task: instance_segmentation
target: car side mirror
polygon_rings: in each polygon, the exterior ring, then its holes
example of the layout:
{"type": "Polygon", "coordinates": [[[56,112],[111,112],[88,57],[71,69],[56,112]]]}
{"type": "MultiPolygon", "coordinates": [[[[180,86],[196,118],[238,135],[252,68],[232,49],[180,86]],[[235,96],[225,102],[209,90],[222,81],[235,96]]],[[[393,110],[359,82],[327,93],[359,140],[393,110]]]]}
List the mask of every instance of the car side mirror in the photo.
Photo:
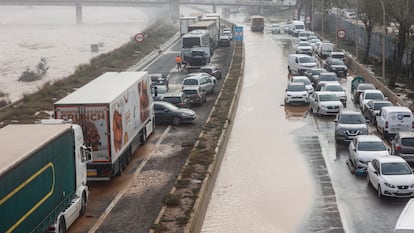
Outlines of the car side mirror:
{"type": "Polygon", "coordinates": [[[377,170],[373,170],[373,173],[377,175],[378,177],[378,171],[377,170]]]}
{"type": "Polygon", "coordinates": [[[338,120],[336,119],[333,121],[336,123],[338,123],[338,120]]]}
{"type": "Polygon", "coordinates": [[[366,123],[370,123],[370,120],[368,119],[366,119],[366,123]]]}
{"type": "Polygon", "coordinates": [[[354,148],[353,151],[356,152],[356,148],[354,148]]]}

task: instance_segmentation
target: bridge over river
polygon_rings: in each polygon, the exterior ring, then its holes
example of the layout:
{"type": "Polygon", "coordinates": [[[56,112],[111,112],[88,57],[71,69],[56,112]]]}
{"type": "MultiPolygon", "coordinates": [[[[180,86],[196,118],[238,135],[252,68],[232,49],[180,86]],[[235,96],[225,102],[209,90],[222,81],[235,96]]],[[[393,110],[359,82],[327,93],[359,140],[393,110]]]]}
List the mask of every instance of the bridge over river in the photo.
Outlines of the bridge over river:
{"type": "Polygon", "coordinates": [[[213,7],[213,12],[216,12],[216,6],[252,6],[265,8],[266,7],[277,7],[292,6],[296,5],[296,0],[275,0],[271,1],[261,0],[0,0],[0,5],[4,5],[45,6],[75,6],[77,23],[82,23],[82,6],[97,6],[120,7],[130,6],[134,7],[138,6],[149,7],[164,7],[169,8],[171,18],[178,19],[180,15],[179,10],[179,5],[208,5],[213,7]]]}

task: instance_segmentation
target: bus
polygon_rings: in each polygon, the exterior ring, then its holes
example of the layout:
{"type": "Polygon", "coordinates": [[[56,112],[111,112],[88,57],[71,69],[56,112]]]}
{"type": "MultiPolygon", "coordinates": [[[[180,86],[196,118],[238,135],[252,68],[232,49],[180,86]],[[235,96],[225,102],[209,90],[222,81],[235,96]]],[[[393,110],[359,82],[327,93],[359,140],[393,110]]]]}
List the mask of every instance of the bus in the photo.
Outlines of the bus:
{"type": "Polygon", "coordinates": [[[197,50],[203,50],[206,54],[209,59],[212,55],[212,51],[214,47],[212,40],[208,31],[206,30],[194,30],[187,33],[182,36],[181,45],[181,55],[183,62],[187,62],[190,61],[192,49],[197,47],[197,50]]]}
{"type": "Polygon", "coordinates": [[[250,25],[251,31],[254,31],[263,32],[264,28],[264,22],[265,20],[263,16],[256,15],[258,16],[251,16],[250,21],[251,21],[250,25]]]}

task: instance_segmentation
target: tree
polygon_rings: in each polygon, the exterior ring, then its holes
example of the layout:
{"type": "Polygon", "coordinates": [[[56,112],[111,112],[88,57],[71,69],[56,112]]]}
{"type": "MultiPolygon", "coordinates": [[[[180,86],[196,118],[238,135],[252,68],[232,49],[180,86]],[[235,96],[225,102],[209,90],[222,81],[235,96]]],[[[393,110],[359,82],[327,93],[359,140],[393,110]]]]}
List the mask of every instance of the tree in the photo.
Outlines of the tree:
{"type": "Polygon", "coordinates": [[[396,80],[398,80],[401,74],[402,60],[404,52],[407,47],[407,43],[410,29],[414,22],[414,16],[411,11],[414,10],[414,1],[410,0],[384,0],[385,8],[389,11],[389,16],[397,22],[398,28],[398,35],[396,44],[397,46],[395,54],[394,61],[393,69],[389,78],[389,86],[394,88],[396,80]]]}
{"type": "Polygon", "coordinates": [[[357,0],[358,5],[358,9],[357,16],[363,23],[364,24],[367,37],[366,38],[366,46],[364,55],[362,60],[364,63],[368,63],[371,43],[372,32],[375,26],[379,25],[380,17],[378,17],[378,12],[382,12],[381,5],[380,5],[375,0],[357,0]]]}

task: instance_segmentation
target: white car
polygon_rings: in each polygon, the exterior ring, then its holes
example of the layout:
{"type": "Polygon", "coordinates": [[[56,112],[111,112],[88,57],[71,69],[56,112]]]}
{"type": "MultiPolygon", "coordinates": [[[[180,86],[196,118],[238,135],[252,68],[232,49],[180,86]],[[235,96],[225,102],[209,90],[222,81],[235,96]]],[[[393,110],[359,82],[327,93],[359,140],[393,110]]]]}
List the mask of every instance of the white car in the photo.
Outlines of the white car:
{"type": "Polygon", "coordinates": [[[291,80],[291,82],[295,83],[296,82],[300,82],[305,84],[306,89],[308,93],[308,94],[312,94],[314,91],[314,89],[311,82],[308,77],[304,76],[293,76],[291,80]]]}
{"type": "Polygon", "coordinates": [[[231,31],[223,31],[222,35],[225,36],[227,36],[231,41],[233,38],[233,36],[231,31]]]}
{"type": "Polygon", "coordinates": [[[320,39],[316,38],[317,39],[312,39],[309,41],[313,51],[315,52],[316,50],[317,45],[322,43],[320,39]]]}
{"type": "Polygon", "coordinates": [[[321,86],[321,90],[319,91],[327,91],[334,92],[342,103],[345,108],[346,108],[347,104],[347,98],[346,91],[339,82],[328,82],[324,84],[326,85],[321,86]]]}
{"type": "Polygon", "coordinates": [[[308,102],[308,93],[306,89],[305,84],[300,82],[296,82],[298,83],[289,83],[285,92],[285,100],[284,100],[286,105],[297,103],[295,104],[307,104],[308,102]]]}
{"type": "Polygon", "coordinates": [[[297,44],[296,49],[296,53],[299,54],[304,54],[311,55],[313,54],[313,50],[311,44],[307,41],[299,41],[297,44]]]}
{"type": "Polygon", "coordinates": [[[356,171],[357,170],[366,170],[369,162],[376,158],[377,158],[389,155],[389,151],[384,142],[378,136],[374,135],[358,135],[351,141],[348,148],[349,152],[349,158],[356,171]]]}
{"type": "Polygon", "coordinates": [[[368,164],[367,173],[367,179],[370,184],[378,191],[378,195],[380,198],[384,196],[399,197],[414,197],[414,175],[412,170],[407,162],[402,158],[398,156],[388,156],[374,159],[368,164]]]}
{"type": "Polygon", "coordinates": [[[312,113],[322,115],[335,115],[339,113],[343,108],[343,106],[341,102],[334,92],[325,92],[317,91],[310,95],[309,99],[310,109],[312,113]]]}
{"type": "Polygon", "coordinates": [[[383,95],[382,91],[376,89],[374,90],[364,90],[359,96],[359,103],[361,111],[364,112],[365,105],[368,101],[373,100],[385,100],[385,96],[383,95]]]}

